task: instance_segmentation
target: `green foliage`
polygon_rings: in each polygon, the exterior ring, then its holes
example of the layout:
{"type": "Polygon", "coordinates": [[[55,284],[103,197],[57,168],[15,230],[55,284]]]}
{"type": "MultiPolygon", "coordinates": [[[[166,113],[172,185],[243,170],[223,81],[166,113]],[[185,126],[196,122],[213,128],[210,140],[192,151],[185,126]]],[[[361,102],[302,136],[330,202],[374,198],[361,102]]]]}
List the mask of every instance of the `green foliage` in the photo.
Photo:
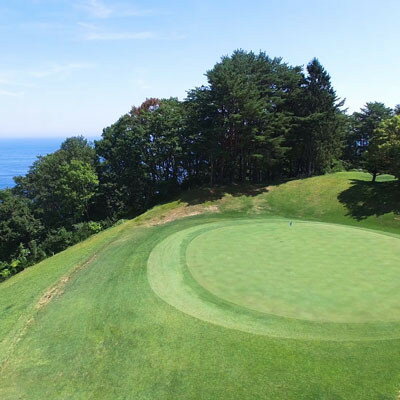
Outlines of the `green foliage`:
{"type": "Polygon", "coordinates": [[[347,141],[347,146],[345,156],[346,160],[354,167],[359,167],[363,166],[363,153],[367,150],[370,143],[373,139],[375,130],[377,129],[381,122],[389,118],[393,115],[393,111],[382,103],[378,102],[369,102],[358,112],[353,113],[350,120],[350,129],[348,130],[347,141]]]}
{"type": "Polygon", "coordinates": [[[28,199],[15,195],[9,190],[5,191],[0,191],[0,261],[10,261],[13,256],[17,253],[20,243],[28,243],[36,237],[40,237],[43,233],[43,226],[40,220],[35,217],[32,210],[32,205],[28,199]]]}
{"type": "Polygon", "coordinates": [[[112,126],[104,130],[102,140],[96,142],[96,150],[102,161],[99,167],[99,174],[101,186],[99,200],[106,205],[107,216],[117,216],[129,211],[134,214],[142,211],[155,201],[162,191],[168,191],[168,187],[178,186],[182,173],[181,163],[185,122],[183,106],[177,99],[149,99],[137,108],[133,108],[130,113],[123,116],[112,126]]]}
{"type": "Polygon", "coordinates": [[[17,184],[15,188],[11,190],[0,192],[0,279],[5,279],[48,256],[60,251],[100,230],[95,222],[90,225],[90,207],[96,194],[99,181],[96,172],[97,157],[93,147],[82,137],[68,138],[61,146],[60,150],[38,159],[32,166],[26,176],[15,178],[17,184]]]}
{"type": "MultiPolygon", "coordinates": [[[[186,100],[149,98],[103,131],[102,138],[93,145],[82,137],[73,137],[66,140],[56,152],[38,158],[25,176],[15,178],[16,187],[0,194],[0,270],[4,278],[95,233],[119,219],[135,216],[158,203],[177,195],[179,191],[199,185],[252,184],[264,184],[284,179],[322,174],[341,170],[345,167],[366,166],[375,178],[378,173],[390,173],[399,177],[399,149],[396,120],[377,129],[379,123],[392,115],[392,110],[379,103],[368,103],[364,109],[350,117],[342,110],[343,102],[338,99],[328,73],[317,59],[313,59],[305,68],[289,65],[280,58],[270,58],[263,52],[256,53],[238,50],[229,56],[225,56],[206,73],[207,85],[189,91],[186,100]],[[368,143],[370,148],[362,162],[360,157],[368,143]],[[342,153],[347,140],[344,159],[342,153]]],[[[246,197],[237,202],[252,206],[246,197]]]]}
{"type": "Polygon", "coordinates": [[[52,254],[57,253],[77,243],[86,239],[92,235],[98,233],[103,229],[103,225],[98,222],[88,221],[90,222],[83,222],[76,224],[69,230],[63,227],[50,231],[42,243],[42,247],[47,254],[52,254]]]}
{"type": "Polygon", "coordinates": [[[18,245],[8,258],[8,260],[0,262],[0,281],[6,279],[30,266],[39,262],[49,256],[51,256],[69,247],[86,239],[92,235],[98,233],[109,225],[109,224],[92,221],[77,223],[69,231],[64,227],[51,230],[45,235],[38,237],[40,244],[35,239],[28,242],[22,237],[19,238],[20,241],[18,245]]]}
{"type": "Polygon", "coordinates": [[[373,181],[376,177],[379,174],[385,173],[392,174],[398,178],[400,178],[400,116],[397,115],[393,117],[385,120],[375,129],[371,142],[365,155],[366,165],[366,169],[373,174],[373,181]]]}
{"type": "Polygon", "coordinates": [[[284,159],[287,149],[285,145],[285,136],[291,128],[290,99],[298,89],[302,78],[300,67],[291,67],[283,63],[280,58],[270,59],[263,51],[258,54],[238,50],[229,57],[223,57],[220,63],[216,64],[213,69],[207,72],[208,86],[195,89],[189,93],[188,101],[192,119],[201,133],[200,137],[204,162],[208,169],[207,174],[211,183],[227,183],[248,181],[257,182],[264,181],[275,176],[284,159]]]}
{"type": "Polygon", "coordinates": [[[35,214],[39,216],[47,227],[70,226],[78,222],[88,215],[89,202],[95,195],[98,183],[98,179],[95,172],[96,154],[94,150],[83,137],[69,138],[62,144],[61,149],[51,154],[39,158],[32,166],[26,176],[16,178],[16,185],[14,192],[31,200],[35,207],[35,214]]]}
{"type": "Polygon", "coordinates": [[[64,208],[71,217],[73,221],[77,221],[82,218],[83,215],[87,215],[90,200],[94,197],[96,189],[98,185],[98,178],[93,168],[87,163],[80,160],[72,159],[69,163],[65,163],[60,166],[60,176],[58,180],[58,189],[56,193],[52,193],[60,197],[64,202],[64,208]]]}
{"type": "Polygon", "coordinates": [[[346,123],[346,117],[341,109],[343,102],[338,99],[332,86],[330,76],[317,59],[313,59],[307,66],[307,74],[304,78],[302,88],[298,93],[297,104],[295,108],[297,125],[292,131],[289,137],[289,141],[291,149],[290,156],[292,174],[309,176],[332,171],[342,154],[346,123]]]}
{"type": "Polygon", "coordinates": [[[148,99],[139,107],[135,107],[111,126],[104,130],[102,139],[96,142],[96,150],[100,160],[98,171],[100,184],[96,207],[105,210],[103,217],[118,218],[125,215],[135,215],[162,199],[171,195],[180,187],[190,187],[197,184],[256,183],[266,182],[282,177],[319,174],[341,169],[341,156],[347,119],[341,109],[343,102],[339,102],[330,82],[330,76],[315,58],[307,67],[307,75],[303,75],[302,68],[289,66],[279,58],[270,59],[264,52],[256,53],[237,50],[230,56],[223,57],[206,75],[209,84],[189,91],[186,101],[180,102],[176,99],[148,99]]]}

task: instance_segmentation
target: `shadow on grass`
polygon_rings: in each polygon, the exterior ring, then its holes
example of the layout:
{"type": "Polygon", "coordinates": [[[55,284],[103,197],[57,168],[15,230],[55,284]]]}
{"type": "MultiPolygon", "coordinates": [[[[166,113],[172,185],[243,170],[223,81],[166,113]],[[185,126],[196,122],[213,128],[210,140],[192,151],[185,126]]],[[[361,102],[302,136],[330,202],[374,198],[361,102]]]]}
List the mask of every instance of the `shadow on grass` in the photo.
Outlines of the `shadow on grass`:
{"type": "Polygon", "coordinates": [[[259,194],[268,192],[267,186],[259,185],[246,185],[240,184],[242,185],[219,186],[213,187],[204,187],[196,188],[183,192],[179,197],[180,200],[186,202],[190,205],[194,205],[203,203],[209,201],[215,201],[223,198],[227,194],[237,197],[243,196],[252,197],[259,195],[259,194]]]}
{"type": "Polygon", "coordinates": [[[348,215],[359,221],[365,219],[370,216],[380,216],[392,212],[396,214],[400,214],[400,185],[398,181],[372,182],[354,179],[350,188],[342,192],[338,196],[338,200],[348,208],[348,215]]]}

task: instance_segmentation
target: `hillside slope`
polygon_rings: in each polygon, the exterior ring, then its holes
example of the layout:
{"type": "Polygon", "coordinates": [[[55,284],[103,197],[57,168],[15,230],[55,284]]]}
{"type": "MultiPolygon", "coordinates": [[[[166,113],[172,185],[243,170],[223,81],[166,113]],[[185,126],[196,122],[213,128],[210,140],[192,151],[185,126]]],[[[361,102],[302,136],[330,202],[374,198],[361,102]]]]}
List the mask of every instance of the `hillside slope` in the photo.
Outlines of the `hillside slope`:
{"type": "Polygon", "coordinates": [[[0,285],[0,399],[7,399],[219,399],[311,399],[394,399],[399,389],[400,353],[400,340],[352,342],[285,340],[228,329],[193,318],[164,303],[150,288],[147,278],[147,259],[154,246],[171,233],[203,223],[242,217],[266,218],[276,216],[340,223],[400,234],[400,207],[398,183],[382,176],[376,185],[371,185],[368,174],[349,172],[293,181],[270,187],[238,187],[193,190],[185,193],[176,201],[155,207],[139,217],[103,232],[23,272],[0,285]]]}

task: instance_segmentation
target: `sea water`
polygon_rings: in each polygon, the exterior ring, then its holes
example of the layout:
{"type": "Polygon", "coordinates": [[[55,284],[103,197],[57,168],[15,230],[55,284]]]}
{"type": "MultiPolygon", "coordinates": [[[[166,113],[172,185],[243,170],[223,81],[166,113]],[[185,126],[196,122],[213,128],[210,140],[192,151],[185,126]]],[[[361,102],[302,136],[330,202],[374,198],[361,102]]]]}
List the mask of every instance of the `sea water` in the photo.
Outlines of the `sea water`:
{"type": "Polygon", "coordinates": [[[0,138],[0,189],[3,189],[14,186],[13,177],[26,174],[31,166],[38,156],[42,156],[56,151],[64,140],[64,138],[31,138],[27,139],[19,138],[0,138]]]}

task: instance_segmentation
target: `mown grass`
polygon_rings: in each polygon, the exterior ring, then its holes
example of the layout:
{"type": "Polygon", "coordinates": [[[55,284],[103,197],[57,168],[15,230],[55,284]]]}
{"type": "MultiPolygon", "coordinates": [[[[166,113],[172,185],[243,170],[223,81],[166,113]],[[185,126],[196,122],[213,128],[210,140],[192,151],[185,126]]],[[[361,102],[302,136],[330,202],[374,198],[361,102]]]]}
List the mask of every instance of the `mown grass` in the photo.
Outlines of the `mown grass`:
{"type": "MultiPolygon", "coordinates": [[[[276,339],[263,335],[256,335],[207,323],[176,310],[154,294],[147,281],[147,259],[154,246],[169,235],[198,224],[243,216],[279,215],[348,224],[400,233],[400,224],[395,208],[387,204],[383,214],[361,213],[363,218],[355,217],[349,200],[339,197],[346,191],[358,186],[353,180],[366,181],[370,177],[359,173],[342,173],[295,182],[289,182],[254,195],[236,193],[226,196],[222,193],[215,198],[202,198],[218,208],[219,212],[178,220],[162,225],[157,225],[171,210],[203,204],[191,200],[154,210],[142,221],[130,221],[100,234],[0,284],[0,353],[3,357],[0,372],[0,399],[20,399],[268,399],[394,399],[400,387],[400,340],[386,340],[351,342],[276,339]],[[45,292],[66,275],[70,275],[59,293],[40,308],[35,307],[45,292]],[[76,266],[88,260],[88,264],[76,271],[76,266]]],[[[362,190],[349,193],[352,199],[366,192],[361,183],[362,190]]],[[[391,189],[396,190],[392,182],[388,182],[391,189]]]]}
{"type": "Polygon", "coordinates": [[[208,225],[185,246],[184,262],[194,279],[203,287],[217,297],[238,305],[264,313],[305,320],[355,323],[386,322],[397,320],[395,316],[400,304],[400,294],[398,290],[400,270],[400,237],[389,236],[362,229],[355,229],[334,224],[304,222],[296,220],[291,224],[286,220],[280,221],[270,220],[254,222],[254,218],[248,220],[208,225]]]}
{"type": "MultiPolygon", "coordinates": [[[[351,296],[357,301],[372,301],[370,294],[376,296],[380,292],[367,292],[357,300],[357,293],[364,288],[352,288],[345,276],[339,276],[343,285],[350,285],[351,294],[346,292],[343,287],[334,287],[336,277],[324,275],[324,271],[317,272],[323,282],[319,282],[313,275],[308,276],[311,285],[303,286],[298,294],[298,302],[301,303],[301,297],[308,296],[314,289],[312,283],[317,286],[334,281],[334,285],[329,285],[321,294],[323,298],[313,299],[313,305],[304,309],[313,320],[293,318],[286,318],[278,314],[286,314],[290,294],[273,287],[264,295],[268,296],[274,293],[280,300],[281,312],[269,309],[261,313],[251,309],[248,294],[244,299],[236,289],[243,283],[245,291],[254,279],[245,279],[243,273],[236,282],[228,282],[219,288],[224,291],[215,294],[215,285],[212,290],[203,279],[196,280],[190,258],[190,249],[192,242],[211,231],[222,232],[225,227],[236,229],[247,227],[261,227],[265,230],[277,224],[287,226],[290,220],[263,217],[256,219],[233,219],[194,221],[194,225],[187,229],[180,230],[158,243],[151,252],[147,266],[150,285],[154,292],[167,303],[188,314],[205,321],[232,329],[258,334],[266,335],[270,337],[343,341],[358,340],[395,339],[399,338],[399,322],[337,323],[327,321],[326,314],[322,323],[314,319],[317,315],[309,315],[312,309],[326,306],[331,307],[337,302],[352,301],[351,296]],[[329,295],[329,289],[342,290],[343,296],[326,301],[324,297],[329,295]],[[232,289],[236,292],[234,298],[225,298],[232,289]]],[[[225,278],[235,267],[235,260],[231,262],[229,257],[233,255],[247,264],[253,256],[252,252],[258,252],[252,245],[246,248],[247,262],[240,253],[243,249],[237,242],[225,244],[236,246],[236,249],[226,250],[225,255],[218,267],[224,266],[230,271],[223,271],[225,278]]],[[[330,224],[324,228],[336,231],[340,229],[347,230],[350,236],[353,230],[356,238],[359,233],[371,234],[383,239],[390,239],[398,253],[399,247],[398,238],[388,238],[381,234],[377,235],[370,231],[343,227],[330,224]]],[[[205,258],[219,240],[214,239],[200,255],[205,258]]],[[[388,283],[393,285],[391,291],[397,291],[397,279],[396,272],[398,265],[393,265],[394,281],[388,283]]],[[[373,278],[368,284],[365,280],[367,269],[361,271],[361,281],[375,289],[373,278]]],[[[301,285],[303,279],[300,275],[299,280],[283,283],[289,286],[301,285]]],[[[322,223],[314,223],[295,221],[296,226],[301,225],[327,225],[322,223]]],[[[374,312],[383,313],[381,302],[373,305],[374,312]]],[[[378,272],[380,280],[385,274],[379,274],[378,267],[373,264],[371,273],[378,272]]],[[[254,262],[250,273],[257,272],[257,266],[254,262]]],[[[280,264],[277,268],[286,268],[288,265],[280,264]]],[[[277,275],[281,271],[273,271],[272,277],[277,275]]],[[[211,284],[219,284],[218,279],[211,284]]],[[[392,320],[390,312],[386,315],[392,320]]],[[[260,281],[269,279],[260,277],[260,281]]],[[[383,291],[384,296],[391,295],[383,291]]],[[[335,268],[334,273],[339,275],[335,268]]],[[[283,255],[276,254],[279,258],[283,255]]],[[[283,232],[280,226],[279,231],[283,232]]]]}
{"type": "Polygon", "coordinates": [[[44,261],[37,265],[27,269],[10,279],[0,284],[0,308],[1,312],[0,335],[0,364],[7,355],[15,340],[19,338],[19,334],[38,311],[40,301],[50,289],[57,285],[61,277],[67,278],[73,273],[74,269],[78,268],[93,257],[98,254],[113,240],[121,234],[127,227],[121,225],[96,235],[85,241],[44,261]]]}

